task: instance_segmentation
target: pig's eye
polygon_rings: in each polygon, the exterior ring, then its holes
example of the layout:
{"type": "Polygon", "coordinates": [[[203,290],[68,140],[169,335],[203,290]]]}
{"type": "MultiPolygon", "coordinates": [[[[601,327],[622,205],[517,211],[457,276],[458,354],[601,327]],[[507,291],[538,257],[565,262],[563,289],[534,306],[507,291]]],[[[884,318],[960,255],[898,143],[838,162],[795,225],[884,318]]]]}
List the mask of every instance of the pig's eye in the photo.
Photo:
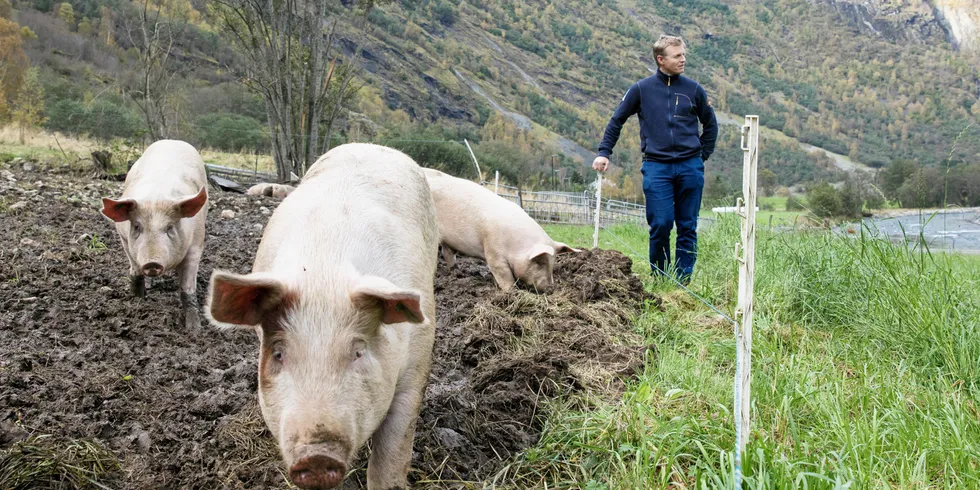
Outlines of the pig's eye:
{"type": "Polygon", "coordinates": [[[175,228],[173,224],[169,224],[166,230],[167,235],[168,234],[172,234],[175,232],[175,228]]]}
{"type": "Polygon", "coordinates": [[[132,232],[137,235],[141,233],[142,231],[142,226],[138,223],[134,222],[132,226],[132,232]]]}
{"type": "Polygon", "coordinates": [[[352,361],[355,361],[363,357],[366,352],[367,345],[365,341],[361,339],[357,339],[352,345],[353,355],[352,361]]]}
{"type": "Polygon", "coordinates": [[[280,363],[282,363],[284,359],[282,350],[278,349],[273,352],[273,356],[276,361],[280,363]]]}

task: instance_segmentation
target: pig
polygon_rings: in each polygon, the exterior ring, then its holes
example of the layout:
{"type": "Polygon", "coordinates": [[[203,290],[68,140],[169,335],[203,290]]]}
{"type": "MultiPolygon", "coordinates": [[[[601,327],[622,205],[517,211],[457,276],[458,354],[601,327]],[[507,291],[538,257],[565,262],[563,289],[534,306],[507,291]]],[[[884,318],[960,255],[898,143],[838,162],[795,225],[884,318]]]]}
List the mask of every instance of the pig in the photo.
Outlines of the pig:
{"type": "Polygon", "coordinates": [[[455,252],[485,260],[498,286],[503,290],[509,290],[520,280],[540,292],[548,292],[553,289],[553,269],[556,254],[579,251],[563,243],[552,240],[539,224],[535,221],[518,205],[473,182],[446,174],[438,170],[426,168],[424,172],[430,187],[436,207],[443,256],[450,268],[455,264],[455,252]]]}
{"type": "Polygon", "coordinates": [[[177,140],[159,140],[150,145],[130,169],[126,177],[121,197],[117,199],[103,197],[102,215],[113,221],[129,263],[131,294],[136,297],[145,297],[145,277],[156,277],[176,269],[179,278],[181,309],[186,327],[199,327],[201,323],[196,292],[198,270],[204,247],[208,200],[207,181],[204,162],[197,150],[190,144],[177,140]]]}
{"type": "Polygon", "coordinates": [[[416,420],[429,374],[435,327],[434,279],[438,258],[438,231],[434,203],[420,167],[411,158],[396,150],[372,144],[350,143],[332,149],[315,162],[291,195],[276,208],[266,227],[250,274],[213,271],[204,313],[216,327],[254,329],[260,342],[258,396],[263,419],[276,439],[291,482],[303,489],[333,488],[341,484],[356,452],[370,439],[372,452],[367,467],[368,489],[407,488],[416,420]]]}
{"type": "Polygon", "coordinates": [[[249,195],[260,195],[282,199],[288,196],[294,189],[294,187],[289,185],[269,183],[258,183],[249,188],[245,193],[249,195]]]}

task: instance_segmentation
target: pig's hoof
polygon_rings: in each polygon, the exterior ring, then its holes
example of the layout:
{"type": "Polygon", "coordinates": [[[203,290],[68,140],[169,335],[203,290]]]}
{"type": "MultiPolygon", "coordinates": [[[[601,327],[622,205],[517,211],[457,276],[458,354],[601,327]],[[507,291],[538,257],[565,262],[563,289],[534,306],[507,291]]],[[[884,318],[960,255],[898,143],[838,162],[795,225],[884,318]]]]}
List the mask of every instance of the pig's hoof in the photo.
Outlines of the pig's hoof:
{"type": "Polygon", "coordinates": [[[146,290],[144,276],[140,275],[141,276],[130,276],[131,284],[131,293],[134,297],[141,298],[145,298],[146,290]]]}
{"type": "Polygon", "coordinates": [[[184,315],[185,326],[190,329],[194,329],[199,328],[201,324],[200,315],[198,311],[198,303],[195,295],[186,293],[182,291],[180,294],[180,299],[182,308],[184,315]]]}
{"type": "Polygon", "coordinates": [[[184,319],[185,327],[189,329],[195,329],[200,328],[201,323],[200,314],[195,308],[191,310],[185,310],[184,319]]]}

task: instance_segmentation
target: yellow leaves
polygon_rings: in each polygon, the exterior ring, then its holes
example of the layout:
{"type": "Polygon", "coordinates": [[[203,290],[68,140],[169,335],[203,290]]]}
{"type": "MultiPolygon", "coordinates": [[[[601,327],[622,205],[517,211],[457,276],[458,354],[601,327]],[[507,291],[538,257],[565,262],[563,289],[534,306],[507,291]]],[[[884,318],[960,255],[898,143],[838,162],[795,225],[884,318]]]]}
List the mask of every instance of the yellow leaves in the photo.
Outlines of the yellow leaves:
{"type": "MultiPolygon", "coordinates": [[[[20,26],[8,19],[0,18],[0,91],[8,97],[15,96],[20,88],[25,72],[30,64],[22,48],[23,42],[20,26]]],[[[10,102],[5,99],[5,103],[10,102]]]]}

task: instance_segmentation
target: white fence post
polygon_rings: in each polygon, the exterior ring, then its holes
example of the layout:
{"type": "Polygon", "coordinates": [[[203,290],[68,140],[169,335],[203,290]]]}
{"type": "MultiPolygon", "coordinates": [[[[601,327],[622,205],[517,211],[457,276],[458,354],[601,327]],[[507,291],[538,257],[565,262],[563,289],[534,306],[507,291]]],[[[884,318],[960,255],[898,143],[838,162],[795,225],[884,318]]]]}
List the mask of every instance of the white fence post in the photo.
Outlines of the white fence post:
{"type": "Polygon", "coordinates": [[[499,170],[495,171],[495,177],[494,192],[499,195],[499,170]]]}
{"type": "Polygon", "coordinates": [[[482,172],[481,171],[477,160],[474,153],[471,148],[470,145],[466,139],[463,140],[465,144],[468,149],[475,166],[478,176],[480,183],[484,181],[482,172]]]}
{"type": "Polygon", "coordinates": [[[598,173],[596,188],[596,209],[594,217],[594,237],[593,235],[594,243],[593,248],[598,248],[598,240],[600,223],[601,207],[602,174],[602,172],[596,172],[598,173]]]}
{"type": "Polygon", "coordinates": [[[736,206],[740,215],[743,219],[741,233],[741,258],[736,246],[736,258],[739,263],[739,280],[738,301],[735,313],[736,321],[736,341],[737,345],[736,366],[736,374],[734,386],[734,408],[736,437],[735,460],[735,488],[740,490],[742,479],[742,458],[750,434],[751,376],[752,322],[753,318],[756,197],[759,130],[759,116],[748,115],[742,130],[741,148],[743,152],[743,198],[739,198],[736,206]]]}

